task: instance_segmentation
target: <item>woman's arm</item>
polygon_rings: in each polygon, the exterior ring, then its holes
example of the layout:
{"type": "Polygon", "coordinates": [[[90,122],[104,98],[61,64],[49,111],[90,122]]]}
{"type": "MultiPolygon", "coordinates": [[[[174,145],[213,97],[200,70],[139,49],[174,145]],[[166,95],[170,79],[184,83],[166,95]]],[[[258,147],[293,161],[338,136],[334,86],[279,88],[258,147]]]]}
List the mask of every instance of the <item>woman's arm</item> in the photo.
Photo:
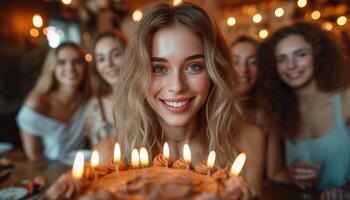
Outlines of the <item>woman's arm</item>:
{"type": "Polygon", "coordinates": [[[111,137],[107,137],[97,144],[93,149],[93,150],[97,150],[99,154],[100,163],[104,163],[106,162],[113,157],[114,145],[113,141],[114,141],[111,137]]]}
{"type": "MultiPolygon", "coordinates": [[[[22,142],[22,146],[25,153],[28,159],[28,160],[33,161],[44,158],[43,154],[42,153],[42,141],[40,136],[38,136],[31,134],[20,128],[20,134],[22,142]]],[[[46,105],[43,97],[37,95],[33,92],[30,92],[25,101],[24,105],[34,110],[43,110],[47,109],[45,105],[46,105]]]]}
{"type": "Polygon", "coordinates": [[[264,169],[265,155],[265,137],[261,129],[256,125],[252,123],[246,123],[238,135],[236,143],[236,148],[240,151],[245,152],[247,156],[246,162],[242,174],[251,185],[254,189],[258,196],[261,196],[261,192],[263,176],[264,169]]]}
{"type": "Polygon", "coordinates": [[[291,183],[293,182],[289,174],[289,172],[284,163],[283,147],[283,143],[282,139],[278,134],[277,132],[272,129],[270,129],[267,139],[267,174],[268,178],[275,181],[287,183],[291,183]]]}
{"type": "Polygon", "coordinates": [[[37,136],[32,135],[25,132],[24,130],[20,129],[20,134],[22,142],[22,144],[25,154],[27,157],[29,161],[35,161],[43,158],[42,149],[42,145],[41,138],[37,136]]]}

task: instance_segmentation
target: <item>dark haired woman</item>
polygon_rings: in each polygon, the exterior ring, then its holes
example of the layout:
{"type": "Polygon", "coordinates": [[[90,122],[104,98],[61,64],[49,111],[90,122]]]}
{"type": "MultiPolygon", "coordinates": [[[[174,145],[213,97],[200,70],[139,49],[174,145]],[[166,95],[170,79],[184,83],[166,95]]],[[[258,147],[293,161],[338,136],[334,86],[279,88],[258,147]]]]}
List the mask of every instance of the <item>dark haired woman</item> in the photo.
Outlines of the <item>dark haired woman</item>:
{"type": "Polygon", "coordinates": [[[349,129],[350,115],[350,90],[348,86],[348,66],[345,58],[331,36],[320,28],[314,25],[306,23],[298,23],[282,28],[273,34],[261,47],[258,54],[258,63],[261,68],[261,74],[259,86],[262,86],[262,106],[269,125],[268,154],[268,176],[275,180],[294,183],[298,184],[316,179],[315,187],[322,189],[343,186],[349,180],[350,164],[350,133],[349,129]]]}

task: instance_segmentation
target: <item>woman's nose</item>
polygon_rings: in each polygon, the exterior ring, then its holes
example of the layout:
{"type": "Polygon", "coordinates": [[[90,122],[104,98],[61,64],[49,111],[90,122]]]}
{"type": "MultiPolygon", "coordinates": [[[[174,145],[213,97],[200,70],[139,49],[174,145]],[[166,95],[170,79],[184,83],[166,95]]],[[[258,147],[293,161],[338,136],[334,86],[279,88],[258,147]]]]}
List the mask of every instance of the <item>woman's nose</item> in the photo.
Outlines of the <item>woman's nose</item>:
{"type": "Polygon", "coordinates": [[[288,69],[293,69],[297,66],[296,65],[294,58],[288,58],[288,60],[287,65],[288,69]]]}
{"type": "Polygon", "coordinates": [[[185,91],[187,88],[187,81],[185,75],[180,72],[174,72],[171,76],[169,81],[168,83],[169,87],[169,91],[171,92],[178,93],[185,91]]]}
{"type": "Polygon", "coordinates": [[[246,74],[248,71],[247,64],[245,62],[241,62],[237,64],[239,66],[236,67],[239,74],[242,75],[246,74]]]}

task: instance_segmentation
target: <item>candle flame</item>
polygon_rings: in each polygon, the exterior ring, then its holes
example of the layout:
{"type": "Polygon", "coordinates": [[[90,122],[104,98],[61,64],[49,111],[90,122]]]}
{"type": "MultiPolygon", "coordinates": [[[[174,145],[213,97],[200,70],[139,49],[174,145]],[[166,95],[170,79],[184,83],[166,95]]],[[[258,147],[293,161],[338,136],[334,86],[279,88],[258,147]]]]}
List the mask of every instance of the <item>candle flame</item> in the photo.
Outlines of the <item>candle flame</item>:
{"type": "Polygon", "coordinates": [[[191,163],[191,154],[190,149],[188,144],[185,144],[183,148],[183,155],[184,159],[187,163],[191,163]]]}
{"type": "Polygon", "coordinates": [[[94,168],[98,166],[99,164],[99,155],[97,151],[96,150],[94,151],[93,152],[91,156],[91,166],[94,168]]]}
{"type": "Polygon", "coordinates": [[[163,155],[167,161],[168,159],[169,161],[170,155],[169,147],[167,142],[165,142],[163,148],[163,155]]]}
{"type": "Polygon", "coordinates": [[[118,163],[120,161],[121,157],[121,152],[119,143],[115,143],[114,150],[114,154],[113,161],[114,163],[118,163]]]}
{"type": "Polygon", "coordinates": [[[209,154],[207,161],[207,165],[210,169],[213,168],[215,161],[216,155],[215,151],[211,151],[209,154]]]}
{"type": "Polygon", "coordinates": [[[78,179],[82,178],[84,170],[84,156],[83,152],[79,151],[76,155],[73,163],[72,172],[73,178],[78,179]]]}
{"type": "Polygon", "coordinates": [[[244,153],[240,153],[235,160],[231,168],[231,172],[234,176],[238,176],[242,169],[244,165],[246,158],[246,154],[244,153]]]}
{"type": "Polygon", "coordinates": [[[149,158],[148,153],[146,149],[147,148],[142,147],[140,150],[140,158],[141,164],[143,167],[147,167],[149,164],[149,158]]]}
{"type": "Polygon", "coordinates": [[[137,167],[139,167],[140,160],[139,159],[139,153],[137,149],[133,149],[132,154],[132,159],[131,157],[132,162],[132,166],[136,168],[137,167]]]}

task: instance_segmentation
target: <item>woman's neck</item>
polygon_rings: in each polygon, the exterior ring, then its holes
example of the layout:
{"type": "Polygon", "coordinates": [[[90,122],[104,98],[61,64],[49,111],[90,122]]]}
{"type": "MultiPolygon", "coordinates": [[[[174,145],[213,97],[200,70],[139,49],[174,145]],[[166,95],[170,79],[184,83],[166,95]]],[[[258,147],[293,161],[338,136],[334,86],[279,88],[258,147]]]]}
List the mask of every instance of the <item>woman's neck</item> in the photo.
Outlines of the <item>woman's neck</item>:
{"type": "Polygon", "coordinates": [[[331,94],[319,90],[315,80],[312,80],[308,85],[302,88],[296,89],[295,90],[298,100],[299,101],[301,105],[315,105],[316,102],[321,102],[323,101],[319,101],[329,97],[330,95],[331,94]],[[318,99],[317,100],[317,101],[314,100],[318,99]]]}
{"type": "Polygon", "coordinates": [[[63,104],[67,104],[67,105],[71,103],[72,102],[76,101],[78,98],[77,92],[77,88],[73,87],[63,86],[59,86],[57,90],[54,92],[55,96],[56,99],[58,100],[63,104]]]}
{"type": "Polygon", "coordinates": [[[182,158],[183,148],[184,144],[189,144],[191,149],[191,153],[196,154],[196,150],[202,149],[202,146],[206,144],[205,142],[205,138],[199,127],[199,123],[197,118],[191,121],[191,122],[184,126],[171,126],[167,124],[163,121],[161,120],[160,124],[163,131],[164,137],[164,142],[168,142],[171,153],[171,159],[173,160],[182,158]]]}

